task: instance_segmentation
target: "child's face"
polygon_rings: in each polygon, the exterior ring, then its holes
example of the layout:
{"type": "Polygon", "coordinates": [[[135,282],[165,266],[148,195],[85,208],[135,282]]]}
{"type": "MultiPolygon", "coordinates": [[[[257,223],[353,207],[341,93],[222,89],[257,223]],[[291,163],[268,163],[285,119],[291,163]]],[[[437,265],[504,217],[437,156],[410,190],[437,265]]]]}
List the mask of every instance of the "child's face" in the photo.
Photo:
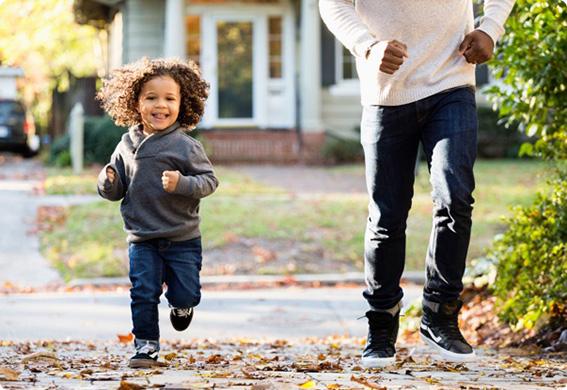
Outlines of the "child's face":
{"type": "Polygon", "coordinates": [[[180,92],[180,87],[170,76],[160,76],[147,81],[142,87],[138,100],[138,109],[141,116],[144,133],[151,133],[164,130],[173,124],[177,119],[179,113],[181,97],[180,92]]]}

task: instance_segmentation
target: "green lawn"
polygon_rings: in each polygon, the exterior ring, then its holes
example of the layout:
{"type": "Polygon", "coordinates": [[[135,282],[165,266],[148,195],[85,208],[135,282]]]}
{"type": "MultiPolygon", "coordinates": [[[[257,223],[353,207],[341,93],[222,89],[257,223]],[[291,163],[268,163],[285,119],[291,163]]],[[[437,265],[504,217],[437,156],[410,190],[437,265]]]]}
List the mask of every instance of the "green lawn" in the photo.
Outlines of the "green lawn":
{"type": "MultiPolygon", "coordinates": [[[[304,198],[291,194],[280,188],[265,186],[227,167],[220,167],[217,172],[222,184],[216,193],[202,202],[202,229],[205,249],[226,245],[236,237],[286,240],[319,245],[323,250],[322,267],[326,259],[348,262],[361,270],[364,227],[366,217],[367,199],[365,195],[333,194],[325,196],[304,198]]],[[[65,278],[126,275],[127,269],[124,249],[126,245],[117,203],[101,201],[93,204],[73,207],[69,210],[65,225],[41,234],[42,250],[57,266],[65,278]]],[[[471,259],[482,255],[494,236],[503,230],[501,216],[509,214],[509,206],[528,203],[544,183],[545,164],[533,161],[502,160],[498,161],[479,161],[476,166],[477,188],[474,195],[476,200],[474,215],[473,234],[469,255],[471,259]]],[[[431,210],[430,189],[426,167],[422,164],[417,178],[412,210],[408,222],[407,269],[422,270],[431,226],[431,210]]],[[[77,177],[51,169],[46,186],[47,193],[95,193],[96,171],[77,177]]],[[[363,175],[363,167],[359,165],[328,168],[345,175],[363,175]]]]}
{"type": "Polygon", "coordinates": [[[51,167],[47,169],[47,177],[44,184],[45,186],[46,193],[51,195],[88,194],[96,194],[96,182],[98,174],[98,170],[94,168],[87,168],[82,175],[74,175],[71,168],[57,168],[51,167]]]}

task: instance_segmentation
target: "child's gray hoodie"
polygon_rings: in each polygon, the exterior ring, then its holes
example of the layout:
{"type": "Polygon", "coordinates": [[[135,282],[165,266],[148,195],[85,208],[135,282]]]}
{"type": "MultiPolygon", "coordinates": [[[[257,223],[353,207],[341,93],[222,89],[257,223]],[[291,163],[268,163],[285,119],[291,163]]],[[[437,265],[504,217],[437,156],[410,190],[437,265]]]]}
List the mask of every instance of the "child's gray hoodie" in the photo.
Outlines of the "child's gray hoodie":
{"type": "Polygon", "coordinates": [[[202,147],[201,143],[185,134],[182,128],[177,122],[168,128],[148,136],[144,135],[140,126],[134,126],[125,133],[116,148],[109,163],[101,171],[98,178],[98,191],[101,196],[112,201],[123,200],[120,207],[128,242],[138,242],[156,238],[161,238],[177,241],[189,240],[200,236],[199,223],[199,209],[200,199],[213,193],[219,184],[214,174],[213,168],[202,147]],[[170,194],[163,189],[161,178],[164,170],[179,171],[181,175],[175,191],[170,194]],[[107,166],[113,168],[118,174],[113,184],[106,177],[107,166]]]}

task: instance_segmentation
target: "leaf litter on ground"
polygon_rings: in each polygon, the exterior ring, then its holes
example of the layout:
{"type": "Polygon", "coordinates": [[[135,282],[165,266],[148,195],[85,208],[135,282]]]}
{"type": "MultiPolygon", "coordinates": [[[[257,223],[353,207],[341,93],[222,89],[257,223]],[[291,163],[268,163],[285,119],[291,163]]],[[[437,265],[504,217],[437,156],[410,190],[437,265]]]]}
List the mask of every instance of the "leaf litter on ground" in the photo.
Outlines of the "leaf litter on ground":
{"type": "Polygon", "coordinates": [[[421,345],[411,349],[399,347],[396,364],[382,369],[365,369],[360,366],[360,355],[364,339],[340,335],[326,338],[308,338],[296,341],[251,339],[224,339],[162,340],[162,350],[159,360],[164,366],[150,370],[136,370],[128,368],[127,364],[132,352],[132,346],[118,341],[100,342],[68,341],[0,342],[0,386],[6,389],[40,383],[54,383],[62,388],[73,381],[96,384],[109,388],[136,389],[140,386],[150,387],[165,385],[173,373],[182,371],[183,383],[190,388],[252,388],[283,388],[288,385],[292,388],[335,389],[394,389],[409,386],[421,387],[442,386],[469,388],[495,388],[517,384],[519,390],[527,383],[533,388],[539,386],[560,387],[566,384],[567,362],[564,355],[526,355],[512,351],[480,350],[481,359],[474,363],[447,363],[435,360],[431,352],[421,345]]]}

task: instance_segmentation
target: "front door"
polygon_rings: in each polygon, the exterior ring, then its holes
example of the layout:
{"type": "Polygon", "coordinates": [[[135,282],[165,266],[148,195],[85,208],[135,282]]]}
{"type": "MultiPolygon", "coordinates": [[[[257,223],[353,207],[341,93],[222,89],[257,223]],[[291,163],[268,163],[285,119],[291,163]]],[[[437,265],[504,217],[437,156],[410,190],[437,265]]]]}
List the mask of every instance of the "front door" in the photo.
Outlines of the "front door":
{"type": "Polygon", "coordinates": [[[200,43],[196,51],[190,44],[188,53],[200,61],[203,76],[210,84],[210,93],[202,124],[202,128],[282,128],[291,127],[295,124],[294,75],[294,32],[293,15],[291,11],[276,2],[268,5],[244,4],[225,6],[201,5],[197,4],[190,7],[188,11],[190,24],[195,31],[189,30],[189,44],[200,43]]]}
{"type": "Polygon", "coordinates": [[[262,100],[259,95],[259,87],[266,84],[262,63],[262,57],[258,49],[261,38],[258,17],[242,15],[224,15],[220,14],[207,18],[207,26],[209,41],[213,43],[207,50],[210,54],[207,70],[215,70],[209,73],[211,88],[208,106],[209,114],[214,126],[243,127],[252,127],[258,125],[259,114],[261,110],[259,104],[262,100]]]}

